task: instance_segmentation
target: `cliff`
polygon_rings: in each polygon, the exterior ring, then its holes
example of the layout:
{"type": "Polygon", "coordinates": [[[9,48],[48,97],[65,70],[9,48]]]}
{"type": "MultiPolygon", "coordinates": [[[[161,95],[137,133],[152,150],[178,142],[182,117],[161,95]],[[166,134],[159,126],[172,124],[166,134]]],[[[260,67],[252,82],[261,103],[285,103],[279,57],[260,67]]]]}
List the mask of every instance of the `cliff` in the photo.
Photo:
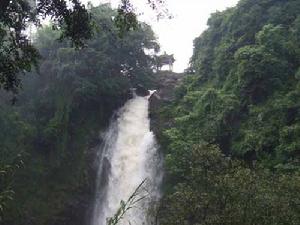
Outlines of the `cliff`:
{"type": "Polygon", "coordinates": [[[170,125],[169,121],[166,118],[162,119],[162,118],[161,114],[164,106],[172,102],[175,98],[175,90],[181,83],[183,79],[184,75],[183,73],[177,73],[166,71],[162,71],[156,74],[156,88],[157,92],[151,96],[150,101],[150,111],[151,125],[151,129],[156,135],[159,141],[160,137],[160,128],[165,127],[169,127],[170,125]]]}

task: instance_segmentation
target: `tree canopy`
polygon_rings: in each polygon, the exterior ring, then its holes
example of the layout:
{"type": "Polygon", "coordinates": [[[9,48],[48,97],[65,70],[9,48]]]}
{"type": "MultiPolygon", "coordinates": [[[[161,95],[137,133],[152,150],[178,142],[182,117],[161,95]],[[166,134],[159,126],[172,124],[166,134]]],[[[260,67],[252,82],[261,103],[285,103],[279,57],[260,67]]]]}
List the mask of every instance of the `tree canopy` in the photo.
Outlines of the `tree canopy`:
{"type": "Polygon", "coordinates": [[[134,31],[123,34],[121,38],[112,18],[118,14],[117,10],[112,10],[108,4],[90,8],[97,29],[91,39],[87,40],[86,47],[77,49],[70,44],[71,40],[56,41],[61,35],[61,30],[53,30],[51,26],[45,26],[37,31],[36,40],[33,44],[41,56],[39,70],[28,73],[21,79],[23,87],[18,96],[18,100],[13,106],[8,102],[9,98],[6,92],[0,92],[0,127],[1,131],[0,138],[0,213],[1,224],[13,224],[17,225],[26,224],[46,224],[65,223],[82,225],[86,209],[75,203],[80,202],[87,207],[93,186],[89,172],[91,162],[90,155],[91,147],[101,142],[98,131],[106,127],[113,112],[125,102],[130,96],[129,89],[137,84],[151,88],[153,80],[153,60],[150,56],[145,54],[145,50],[159,48],[153,32],[147,24],[139,23],[134,31]],[[76,216],[71,213],[76,210],[76,216]],[[71,218],[75,219],[67,222],[71,218]]]}
{"type": "MultiPolygon", "coordinates": [[[[20,75],[25,73],[31,71],[34,66],[37,68],[40,56],[39,53],[32,43],[31,39],[28,35],[29,26],[40,26],[43,19],[50,18],[52,23],[52,28],[60,31],[59,39],[69,39],[71,44],[78,48],[84,47],[87,40],[93,36],[95,29],[95,24],[94,15],[90,10],[91,6],[90,3],[86,6],[79,0],[65,0],[61,1],[55,0],[41,0],[37,1],[29,0],[18,0],[14,1],[6,0],[0,1],[0,88],[12,92],[16,94],[21,86],[20,79],[20,75]]],[[[122,0],[115,16],[114,23],[118,30],[120,35],[122,35],[130,30],[137,29],[138,25],[137,16],[132,5],[129,0],[122,0]]],[[[163,1],[149,0],[145,2],[149,4],[151,8],[156,9],[162,5],[163,1]]]]}
{"type": "Polygon", "coordinates": [[[4,0],[0,2],[0,88],[16,93],[20,84],[20,74],[25,72],[31,71],[33,65],[37,66],[39,56],[38,52],[31,42],[27,30],[30,25],[40,25],[40,18],[50,17],[53,22],[53,26],[58,29],[62,27],[61,38],[70,38],[75,45],[78,46],[82,45],[84,40],[91,38],[92,34],[91,17],[84,5],[77,0],[67,1],[53,1],[43,0],[39,1],[35,5],[35,1],[19,0],[14,1],[4,0]]]}
{"type": "Polygon", "coordinates": [[[183,83],[176,91],[177,99],[165,107],[160,114],[166,124],[161,130],[160,139],[166,154],[166,193],[160,214],[162,224],[300,224],[299,211],[299,149],[300,102],[299,87],[300,49],[299,40],[300,2],[296,0],[241,0],[235,7],[213,14],[208,21],[208,29],[194,40],[194,50],[189,69],[193,74],[187,74],[183,83]]]}

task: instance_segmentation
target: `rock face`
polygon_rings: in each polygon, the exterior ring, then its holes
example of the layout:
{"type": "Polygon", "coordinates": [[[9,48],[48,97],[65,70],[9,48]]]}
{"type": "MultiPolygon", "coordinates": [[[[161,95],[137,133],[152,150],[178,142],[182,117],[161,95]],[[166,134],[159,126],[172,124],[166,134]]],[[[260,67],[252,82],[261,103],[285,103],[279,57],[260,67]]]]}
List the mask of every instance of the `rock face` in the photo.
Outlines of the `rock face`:
{"type": "Polygon", "coordinates": [[[150,115],[151,121],[150,125],[151,127],[151,131],[152,129],[158,138],[159,138],[160,132],[160,127],[162,127],[162,123],[166,123],[166,121],[161,121],[160,115],[159,115],[161,110],[164,105],[174,100],[175,98],[175,88],[179,85],[180,85],[184,76],[184,74],[180,73],[175,73],[167,71],[163,71],[159,73],[158,73],[156,78],[157,82],[157,92],[156,92],[151,96],[150,101],[150,115]]]}
{"type": "Polygon", "coordinates": [[[154,107],[155,105],[155,98],[160,101],[165,102],[169,102],[175,99],[174,90],[179,84],[180,84],[185,74],[181,73],[177,73],[166,71],[160,71],[156,76],[156,80],[157,90],[156,94],[152,96],[151,102],[154,107]]]}
{"type": "Polygon", "coordinates": [[[150,94],[148,90],[144,87],[141,85],[137,85],[136,89],[135,90],[136,94],[139,96],[144,96],[142,97],[147,96],[150,94]]]}

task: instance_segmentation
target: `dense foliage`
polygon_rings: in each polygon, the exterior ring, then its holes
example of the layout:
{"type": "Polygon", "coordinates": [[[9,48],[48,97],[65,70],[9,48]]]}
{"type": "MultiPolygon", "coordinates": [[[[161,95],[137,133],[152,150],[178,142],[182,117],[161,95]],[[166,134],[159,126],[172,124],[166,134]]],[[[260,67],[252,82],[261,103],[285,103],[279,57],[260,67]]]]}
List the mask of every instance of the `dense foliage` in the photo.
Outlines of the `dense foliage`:
{"type": "Polygon", "coordinates": [[[176,91],[177,100],[162,111],[161,115],[167,122],[160,139],[166,150],[166,163],[167,171],[166,194],[160,214],[162,225],[179,224],[300,224],[299,204],[300,200],[299,160],[300,144],[299,140],[300,130],[300,84],[299,80],[300,66],[300,0],[241,0],[236,7],[214,13],[208,21],[208,29],[199,37],[195,39],[194,50],[189,71],[193,74],[187,76],[184,82],[176,91]]]}
{"type": "MultiPolygon", "coordinates": [[[[95,28],[95,23],[94,16],[90,9],[92,6],[90,2],[86,5],[82,4],[82,0],[41,0],[37,1],[33,0],[0,0],[0,88],[16,94],[22,85],[20,74],[31,71],[33,66],[37,67],[40,55],[31,41],[30,32],[32,25],[41,27],[41,19],[49,18],[52,22],[52,28],[61,30],[60,35],[56,38],[71,40],[70,44],[74,45],[79,48],[85,46],[85,42],[93,36],[95,28]]],[[[138,28],[138,20],[133,6],[129,0],[120,0],[120,4],[117,13],[114,17],[114,24],[117,29],[120,36],[129,31],[138,28]]],[[[148,3],[152,9],[165,9],[162,6],[164,1],[150,0],[145,0],[145,4],[148,3]]],[[[167,10],[161,10],[157,14],[158,18],[167,14],[167,10]]]]}
{"type": "Polygon", "coordinates": [[[147,87],[152,84],[152,60],[143,50],[157,48],[153,33],[150,27],[145,24],[138,24],[136,30],[125,34],[120,39],[118,29],[114,25],[112,18],[118,14],[107,5],[102,6],[91,9],[97,30],[93,38],[87,42],[87,46],[79,50],[73,49],[68,41],[58,42],[59,32],[47,27],[38,31],[35,44],[42,57],[38,73],[27,74],[22,81],[23,88],[15,105],[10,105],[8,93],[1,93],[0,122],[0,212],[1,224],[12,224],[16,225],[32,224],[78,224],[82,225],[84,221],[84,215],[91,197],[93,185],[89,176],[94,155],[90,148],[99,144],[99,131],[106,126],[114,110],[119,107],[128,97],[129,88],[137,84],[141,84],[147,87]]]}
{"type": "Polygon", "coordinates": [[[16,0],[12,1],[8,0],[2,0],[0,3],[0,89],[17,93],[21,83],[20,74],[24,74],[32,69],[32,66],[37,66],[39,55],[38,51],[31,42],[28,33],[29,27],[32,25],[40,25],[40,18],[50,17],[53,22],[53,28],[60,29],[61,33],[60,38],[66,38],[71,39],[76,46],[82,46],[85,40],[92,37],[92,25],[90,13],[83,4],[81,4],[79,0],[54,1],[44,0],[37,1],[29,0],[16,0]]]}

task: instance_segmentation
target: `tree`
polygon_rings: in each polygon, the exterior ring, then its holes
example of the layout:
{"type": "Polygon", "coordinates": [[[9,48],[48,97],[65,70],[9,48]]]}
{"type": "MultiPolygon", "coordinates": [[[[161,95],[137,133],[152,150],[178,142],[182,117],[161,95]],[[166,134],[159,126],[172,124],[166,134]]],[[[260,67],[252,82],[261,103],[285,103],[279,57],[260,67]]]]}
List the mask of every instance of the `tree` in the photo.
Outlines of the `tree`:
{"type": "Polygon", "coordinates": [[[40,17],[45,18],[47,15],[51,17],[55,28],[62,28],[61,38],[70,38],[76,46],[81,46],[85,40],[92,36],[91,19],[90,14],[83,4],[81,4],[79,0],[65,1],[52,1],[44,0],[38,1],[36,6],[33,1],[21,0],[12,1],[8,0],[3,0],[0,4],[0,88],[17,93],[20,86],[20,79],[19,74],[31,70],[33,65],[37,65],[39,55],[37,49],[31,44],[30,37],[26,34],[26,30],[30,24],[40,25],[40,17]]]}
{"type": "Polygon", "coordinates": [[[299,42],[300,20],[300,2],[296,0],[241,0],[237,6],[212,15],[208,22],[208,29],[194,40],[194,54],[191,60],[191,74],[187,75],[178,90],[177,99],[161,110],[159,139],[166,156],[166,180],[165,193],[160,211],[160,225],[209,225],[222,224],[226,225],[241,224],[245,225],[262,224],[300,224],[299,207],[299,152],[300,110],[299,106],[300,92],[300,60],[299,42]]]}
{"type": "MultiPolygon", "coordinates": [[[[70,39],[72,44],[79,48],[84,46],[84,42],[92,37],[93,33],[93,19],[91,13],[83,3],[79,0],[39,0],[36,5],[34,0],[17,0],[13,1],[7,0],[3,0],[0,4],[0,88],[16,94],[21,84],[19,75],[32,70],[32,67],[38,65],[39,53],[32,44],[30,38],[27,33],[28,28],[32,23],[40,27],[42,18],[50,17],[54,29],[61,29],[60,39],[70,39]]],[[[136,29],[138,25],[137,16],[129,0],[121,0],[120,6],[114,21],[121,35],[130,30],[136,29]]],[[[158,9],[163,3],[163,1],[151,0],[146,0],[153,10],[158,9]]],[[[160,12],[158,15],[160,17],[164,14],[160,12]]]]}
{"type": "MultiPolygon", "coordinates": [[[[203,144],[192,147],[187,154],[188,158],[182,158],[172,154],[175,159],[173,163],[177,164],[177,169],[183,169],[180,165],[188,163],[184,171],[185,176],[174,186],[171,193],[167,193],[163,199],[161,209],[159,210],[160,224],[165,225],[180,225],[184,224],[191,225],[197,224],[202,225],[209,225],[222,224],[226,225],[241,224],[249,225],[258,224],[266,225],[270,224],[292,224],[296,225],[300,222],[300,218],[298,214],[299,206],[297,206],[300,183],[300,178],[299,173],[281,174],[275,174],[269,170],[258,167],[250,169],[241,162],[225,157],[216,146],[203,144]]],[[[168,166],[167,171],[172,171],[174,167],[168,166]]]]}
{"type": "Polygon", "coordinates": [[[18,101],[12,106],[6,102],[7,92],[1,93],[0,98],[1,103],[0,112],[0,129],[4,132],[0,132],[0,171],[7,165],[12,165],[11,161],[17,154],[24,153],[24,167],[11,176],[12,185],[8,188],[4,187],[4,182],[0,181],[0,189],[14,191],[13,199],[5,202],[6,206],[3,212],[3,224],[54,224],[65,223],[74,225],[74,219],[77,224],[83,224],[85,209],[78,210],[74,216],[67,213],[68,209],[74,214],[74,209],[69,206],[77,208],[76,201],[84,202],[89,198],[92,183],[87,173],[89,169],[88,156],[88,147],[98,142],[99,130],[104,129],[114,111],[122,105],[130,97],[129,88],[137,84],[150,88],[152,76],[152,57],[144,53],[146,49],[152,49],[158,46],[150,26],[140,23],[136,29],[125,33],[120,37],[118,28],[115,26],[113,18],[118,14],[117,10],[113,10],[107,3],[90,9],[96,29],[92,38],[86,41],[86,47],[77,49],[70,45],[71,40],[56,41],[61,35],[62,30],[53,30],[51,26],[45,26],[37,31],[34,45],[42,57],[39,64],[39,75],[35,71],[28,74],[22,80],[23,87],[18,96],[18,101]]]}

